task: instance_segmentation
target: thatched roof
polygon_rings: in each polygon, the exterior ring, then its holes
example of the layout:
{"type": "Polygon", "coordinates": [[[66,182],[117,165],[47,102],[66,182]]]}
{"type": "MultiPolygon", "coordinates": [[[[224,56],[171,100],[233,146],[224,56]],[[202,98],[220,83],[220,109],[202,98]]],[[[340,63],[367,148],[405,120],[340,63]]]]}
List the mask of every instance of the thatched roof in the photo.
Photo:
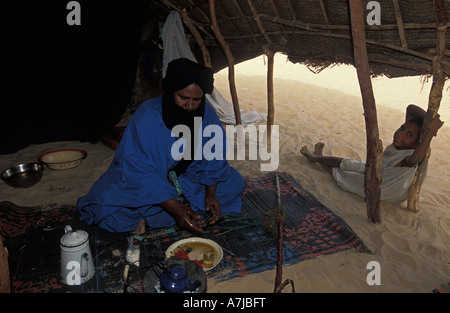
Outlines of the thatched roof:
{"type": "MultiPolygon", "coordinates": [[[[236,63],[261,55],[264,47],[269,47],[272,51],[286,54],[291,62],[307,64],[318,71],[334,63],[354,64],[349,5],[348,0],[215,0],[215,10],[220,30],[231,50],[236,63]]],[[[379,0],[380,8],[380,25],[366,25],[367,50],[372,74],[377,75],[383,74],[390,77],[432,74],[431,62],[436,55],[437,37],[437,25],[441,24],[441,30],[448,27],[450,0],[443,0],[443,9],[439,7],[439,0],[379,0]]],[[[187,15],[202,37],[212,56],[213,69],[217,70],[227,66],[226,59],[211,28],[208,0],[148,0],[153,10],[157,12],[158,17],[162,22],[171,10],[186,11],[187,15]]],[[[446,76],[450,77],[450,48],[441,59],[446,76]]],[[[450,42],[450,31],[445,34],[447,47],[450,42]]],[[[195,47],[198,43],[191,39],[194,50],[201,54],[195,47]]],[[[366,9],[366,16],[374,10],[366,9]]],[[[364,9],[369,1],[363,0],[364,9]]]]}

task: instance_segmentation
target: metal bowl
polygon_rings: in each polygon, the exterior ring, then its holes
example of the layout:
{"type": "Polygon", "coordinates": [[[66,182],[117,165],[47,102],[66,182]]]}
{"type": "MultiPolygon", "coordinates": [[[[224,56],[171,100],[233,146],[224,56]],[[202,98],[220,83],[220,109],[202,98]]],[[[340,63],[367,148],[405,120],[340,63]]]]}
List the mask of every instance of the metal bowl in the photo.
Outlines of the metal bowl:
{"type": "Polygon", "coordinates": [[[16,188],[28,188],[34,185],[41,180],[43,174],[44,168],[43,164],[37,163],[24,163],[9,168],[5,170],[1,173],[1,179],[5,181],[9,186],[16,188]]]}

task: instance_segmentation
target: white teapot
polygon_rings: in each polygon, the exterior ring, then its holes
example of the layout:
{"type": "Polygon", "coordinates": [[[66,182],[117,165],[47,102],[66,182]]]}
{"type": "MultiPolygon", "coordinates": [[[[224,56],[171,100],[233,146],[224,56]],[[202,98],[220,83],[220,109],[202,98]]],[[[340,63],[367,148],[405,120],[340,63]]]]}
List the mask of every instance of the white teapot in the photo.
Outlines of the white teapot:
{"type": "Polygon", "coordinates": [[[88,281],[95,274],[95,269],[89,243],[89,236],[87,232],[82,230],[73,231],[70,225],[65,225],[65,233],[60,240],[61,256],[61,276],[64,283],[68,285],[79,285],[88,281]]]}

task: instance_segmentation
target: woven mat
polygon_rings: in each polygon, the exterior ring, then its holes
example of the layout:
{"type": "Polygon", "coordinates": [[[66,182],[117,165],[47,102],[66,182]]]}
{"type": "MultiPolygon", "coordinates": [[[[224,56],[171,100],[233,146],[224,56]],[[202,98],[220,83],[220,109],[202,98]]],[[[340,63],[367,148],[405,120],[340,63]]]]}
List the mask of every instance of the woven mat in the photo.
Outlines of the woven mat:
{"type": "Polygon", "coordinates": [[[448,283],[443,283],[441,284],[437,287],[432,290],[432,293],[450,293],[450,282],[448,283]]]}
{"type": "MultiPolygon", "coordinates": [[[[275,240],[264,233],[261,225],[266,213],[277,204],[276,187],[276,173],[270,173],[260,177],[246,177],[246,187],[242,195],[243,202],[242,215],[251,218],[250,222],[261,221],[256,225],[233,230],[228,230],[244,226],[241,222],[220,223],[204,233],[202,237],[216,241],[224,250],[224,258],[216,267],[207,272],[208,276],[220,281],[259,272],[276,267],[277,245],[275,240]]],[[[281,204],[286,213],[286,220],[284,229],[283,264],[294,264],[304,260],[353,248],[360,252],[370,252],[363,242],[343,220],[324,206],[312,195],[304,189],[300,185],[289,173],[278,173],[280,182],[281,204]]],[[[152,260],[161,257],[160,251],[164,251],[175,241],[193,236],[187,232],[179,230],[165,229],[170,232],[164,234],[141,245],[141,253],[140,264],[145,267],[149,264],[148,260],[152,260]]],[[[153,231],[149,237],[155,236],[153,231]]]]}
{"type": "MultiPolygon", "coordinates": [[[[89,226],[79,220],[79,213],[74,207],[57,205],[44,208],[34,207],[19,207],[9,202],[0,202],[0,233],[8,250],[12,292],[142,292],[146,291],[143,285],[145,275],[155,260],[163,258],[165,250],[177,240],[195,236],[199,236],[177,228],[152,229],[142,236],[134,239],[134,244],[140,247],[139,267],[131,265],[129,272],[129,280],[126,285],[123,278],[124,269],[127,264],[126,255],[130,234],[116,234],[105,231],[94,226],[89,226]],[[60,282],[60,252],[59,241],[67,224],[71,225],[72,229],[83,229],[89,233],[91,250],[95,258],[96,275],[82,286],[66,286],[60,282]]],[[[224,250],[223,260],[213,269],[207,272],[208,277],[220,281],[276,268],[276,242],[264,233],[260,224],[266,212],[276,205],[275,173],[270,173],[260,177],[246,177],[247,185],[242,195],[243,203],[241,216],[249,217],[253,225],[246,225],[239,221],[220,223],[208,229],[201,237],[215,240],[224,250]]],[[[343,220],[324,206],[300,185],[289,173],[278,173],[280,180],[281,203],[286,212],[283,253],[285,265],[299,262],[303,260],[354,248],[358,252],[370,252],[361,240],[343,220]]]]}
{"type": "Polygon", "coordinates": [[[72,206],[53,205],[46,207],[20,207],[10,202],[0,202],[0,234],[9,253],[8,259],[11,284],[11,292],[16,293],[76,292],[117,292],[123,288],[123,271],[126,264],[124,253],[128,247],[125,234],[113,234],[80,221],[78,211],[72,206]],[[60,240],[64,233],[64,225],[70,225],[74,230],[83,229],[89,233],[91,251],[95,259],[96,275],[86,283],[78,286],[67,286],[62,283],[60,277],[60,240]]]}

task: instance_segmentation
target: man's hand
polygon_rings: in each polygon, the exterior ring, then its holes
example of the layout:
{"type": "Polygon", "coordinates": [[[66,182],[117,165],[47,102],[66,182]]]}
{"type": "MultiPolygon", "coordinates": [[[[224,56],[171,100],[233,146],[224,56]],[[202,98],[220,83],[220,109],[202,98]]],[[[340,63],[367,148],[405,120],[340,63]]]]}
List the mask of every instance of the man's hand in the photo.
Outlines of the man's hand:
{"type": "Polygon", "coordinates": [[[220,204],[215,194],[216,186],[217,185],[213,185],[209,186],[205,186],[205,211],[209,213],[210,217],[207,222],[208,222],[208,224],[212,225],[218,222],[222,217],[222,213],[221,209],[220,204]]]}
{"type": "Polygon", "coordinates": [[[176,200],[170,199],[160,204],[160,206],[164,208],[175,220],[178,226],[182,228],[190,230],[197,233],[203,233],[203,229],[200,222],[202,216],[194,212],[191,207],[186,205],[182,204],[176,200]]]}

